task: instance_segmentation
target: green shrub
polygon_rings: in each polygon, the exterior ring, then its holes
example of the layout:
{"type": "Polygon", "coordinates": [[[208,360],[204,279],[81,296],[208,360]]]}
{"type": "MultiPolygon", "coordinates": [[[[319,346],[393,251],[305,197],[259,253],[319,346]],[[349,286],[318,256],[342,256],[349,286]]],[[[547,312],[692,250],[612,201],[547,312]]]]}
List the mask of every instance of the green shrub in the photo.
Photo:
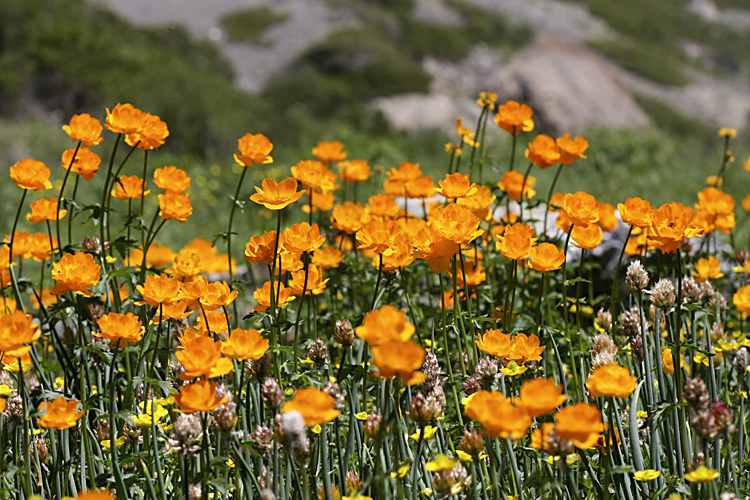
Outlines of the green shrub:
{"type": "Polygon", "coordinates": [[[283,13],[272,9],[266,6],[258,6],[228,13],[220,18],[220,22],[226,33],[229,40],[235,42],[242,42],[260,45],[266,45],[263,41],[263,36],[266,30],[275,25],[285,21],[289,17],[289,13],[283,13]]]}

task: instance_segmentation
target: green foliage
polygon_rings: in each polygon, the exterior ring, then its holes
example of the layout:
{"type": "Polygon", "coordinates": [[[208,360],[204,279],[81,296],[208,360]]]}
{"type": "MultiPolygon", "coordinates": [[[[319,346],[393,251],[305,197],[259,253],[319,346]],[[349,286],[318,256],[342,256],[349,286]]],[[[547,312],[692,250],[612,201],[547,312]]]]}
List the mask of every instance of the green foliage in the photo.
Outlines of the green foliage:
{"type": "Polygon", "coordinates": [[[220,21],[230,41],[237,42],[242,42],[260,45],[267,45],[263,40],[263,36],[266,30],[275,25],[285,21],[288,17],[288,13],[283,13],[270,8],[266,6],[258,6],[228,13],[221,17],[220,21]]]}
{"type": "Polygon", "coordinates": [[[614,60],[617,64],[646,78],[659,83],[676,86],[683,86],[689,83],[690,79],[685,73],[683,68],[686,63],[684,56],[678,49],[666,49],[654,50],[653,46],[640,41],[612,40],[594,40],[587,42],[591,47],[603,53],[614,60]]]}
{"type": "Polygon", "coordinates": [[[709,130],[706,124],[697,119],[686,116],[662,101],[642,95],[635,95],[635,98],[640,107],[646,112],[660,129],[680,137],[700,139],[705,139],[709,134],[709,130]]]}

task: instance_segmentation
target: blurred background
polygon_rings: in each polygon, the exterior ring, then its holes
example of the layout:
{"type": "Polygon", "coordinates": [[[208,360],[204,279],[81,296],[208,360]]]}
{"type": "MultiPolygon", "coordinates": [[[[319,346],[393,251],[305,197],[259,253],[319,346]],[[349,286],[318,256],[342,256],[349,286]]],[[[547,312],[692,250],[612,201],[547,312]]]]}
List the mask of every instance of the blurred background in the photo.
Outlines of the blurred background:
{"type": "MultiPolygon", "coordinates": [[[[287,177],[290,165],[312,157],[311,148],[320,140],[341,140],[352,158],[363,158],[382,171],[405,161],[419,162],[426,173],[442,177],[448,164],[443,144],[457,141],[456,118],[473,129],[480,111],[473,101],[481,90],[497,92],[501,102],[513,98],[533,106],[537,133],[584,135],[589,140],[588,160],[573,165],[558,185],[560,190],[584,190],[614,204],[636,194],[658,204],[675,200],[692,206],[707,176],[718,172],[724,143],[717,136],[718,127],[737,127],[739,136],[730,144],[737,161],[730,167],[728,189],[738,201],[748,193],[747,173],[741,167],[748,158],[747,122],[750,114],[750,0],[631,0],[627,2],[589,0],[1,0],[0,5],[0,161],[5,169],[22,158],[32,157],[46,162],[59,184],[64,171],[59,167],[61,151],[74,146],[60,128],[73,114],[88,112],[104,121],[106,108],[125,101],[165,119],[171,132],[165,146],[150,157],[151,166],[176,165],[192,175],[191,199],[206,224],[225,219],[240,167],[232,160],[239,136],[262,132],[274,142],[274,165],[256,169],[242,191],[246,198],[265,176],[287,177]]],[[[498,178],[506,169],[510,140],[494,126],[488,130],[485,152],[493,159],[498,178]]],[[[8,181],[0,182],[0,209],[14,214],[21,193],[8,181]]],[[[553,173],[535,171],[538,193],[545,193],[553,173]]],[[[111,136],[97,152],[106,160],[111,150],[111,136]]],[[[215,227],[200,235],[209,238],[226,228],[215,227]]],[[[747,220],[738,202],[738,227],[747,220]]],[[[10,230],[7,218],[0,223],[4,235],[10,230]]]]}

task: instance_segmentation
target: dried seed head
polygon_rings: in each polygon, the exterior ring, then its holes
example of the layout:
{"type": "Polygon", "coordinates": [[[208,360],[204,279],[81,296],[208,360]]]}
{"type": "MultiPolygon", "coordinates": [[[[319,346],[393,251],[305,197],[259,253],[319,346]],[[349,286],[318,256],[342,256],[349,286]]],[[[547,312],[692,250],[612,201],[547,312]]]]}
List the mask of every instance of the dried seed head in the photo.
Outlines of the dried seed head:
{"type": "Polygon", "coordinates": [[[744,377],[748,364],[748,353],[747,348],[743,347],[737,351],[734,362],[734,366],[737,373],[739,377],[744,377]]]}
{"type": "Polygon", "coordinates": [[[464,466],[460,464],[452,469],[438,471],[433,474],[432,484],[438,498],[446,498],[458,495],[471,484],[472,477],[467,472],[464,466]]]}
{"type": "Polygon", "coordinates": [[[708,408],[710,402],[710,398],[707,387],[702,378],[698,377],[688,378],[684,384],[683,397],[693,410],[705,409],[708,408]]]}
{"type": "Polygon", "coordinates": [[[415,396],[412,398],[410,408],[411,412],[407,412],[407,416],[421,427],[432,421],[436,414],[436,409],[434,403],[428,400],[421,392],[417,392],[415,396]]]}
{"type": "Polygon", "coordinates": [[[379,413],[375,413],[374,410],[367,419],[363,427],[365,434],[373,439],[377,439],[380,435],[383,416],[379,413]]]}
{"type": "Polygon", "coordinates": [[[200,419],[197,414],[180,414],[175,423],[171,434],[167,442],[169,448],[186,458],[199,451],[203,433],[200,419]]]}
{"type": "Polygon", "coordinates": [[[641,324],[639,311],[637,307],[633,307],[628,311],[624,311],[621,315],[620,321],[621,327],[621,331],[624,335],[633,336],[641,333],[641,324]]]}
{"type": "Polygon", "coordinates": [[[635,336],[631,338],[631,350],[638,358],[643,359],[644,355],[643,348],[643,343],[642,338],[640,334],[636,334],[635,336]]]}
{"type": "Polygon", "coordinates": [[[426,378],[422,385],[428,391],[432,390],[437,386],[442,386],[441,373],[441,369],[436,355],[431,351],[426,354],[425,360],[423,364],[422,371],[425,375],[426,378]]]}
{"type": "Polygon", "coordinates": [[[273,430],[264,424],[256,426],[256,427],[252,435],[249,436],[249,440],[255,444],[262,456],[267,457],[269,456],[273,448],[273,430]]]}
{"type": "Polygon", "coordinates": [[[339,410],[343,410],[346,402],[345,395],[341,390],[340,386],[336,382],[328,381],[322,388],[322,390],[335,400],[335,408],[339,410]]]}
{"type": "Polygon", "coordinates": [[[595,323],[598,327],[607,332],[611,332],[612,328],[613,320],[611,312],[600,308],[595,319],[595,323]]]}
{"type": "Polygon", "coordinates": [[[668,279],[665,278],[658,281],[651,291],[650,294],[651,303],[656,307],[665,310],[671,308],[675,301],[675,289],[673,283],[668,279]]]}
{"type": "Polygon", "coordinates": [[[646,288],[649,281],[649,276],[646,270],[640,260],[636,260],[628,266],[626,274],[626,284],[631,291],[638,292],[646,288]]]}
{"type": "Polygon", "coordinates": [[[336,321],[333,337],[335,341],[343,346],[348,346],[353,344],[355,338],[355,334],[350,321],[345,318],[341,318],[336,321]]]}
{"type": "Polygon", "coordinates": [[[695,303],[699,302],[703,297],[703,293],[702,289],[692,276],[684,276],[682,283],[682,290],[683,302],[688,304],[695,303]]]}
{"type": "Polygon", "coordinates": [[[466,381],[462,382],[462,386],[467,397],[473,394],[482,389],[482,377],[476,374],[469,377],[466,381]]]}
{"type": "Polygon", "coordinates": [[[593,338],[592,357],[592,369],[594,370],[602,366],[617,364],[616,356],[617,358],[618,349],[609,335],[605,333],[599,333],[593,338]]]}
{"type": "Polygon", "coordinates": [[[475,429],[470,430],[465,430],[459,444],[460,449],[469,455],[475,458],[479,456],[484,449],[484,437],[475,429]]]}
{"type": "MultiPolygon", "coordinates": [[[[41,462],[44,463],[49,459],[49,449],[47,444],[45,440],[41,436],[37,436],[34,441],[33,447],[34,446],[41,462]]],[[[33,457],[33,451],[32,454],[33,457]]]]}
{"type": "Polygon", "coordinates": [[[226,432],[232,430],[236,426],[238,418],[236,414],[237,405],[234,401],[234,396],[231,390],[222,383],[218,385],[216,392],[216,397],[221,398],[226,397],[228,401],[215,409],[213,413],[213,421],[215,426],[222,432],[226,432]]]}
{"type": "Polygon", "coordinates": [[[261,397],[264,403],[269,409],[274,410],[284,404],[285,400],[285,395],[279,383],[274,378],[265,378],[261,386],[261,397]]]}
{"type": "Polygon", "coordinates": [[[327,366],[329,359],[328,345],[321,339],[316,339],[311,344],[308,350],[308,356],[313,362],[313,368],[316,370],[322,370],[327,366]]]}

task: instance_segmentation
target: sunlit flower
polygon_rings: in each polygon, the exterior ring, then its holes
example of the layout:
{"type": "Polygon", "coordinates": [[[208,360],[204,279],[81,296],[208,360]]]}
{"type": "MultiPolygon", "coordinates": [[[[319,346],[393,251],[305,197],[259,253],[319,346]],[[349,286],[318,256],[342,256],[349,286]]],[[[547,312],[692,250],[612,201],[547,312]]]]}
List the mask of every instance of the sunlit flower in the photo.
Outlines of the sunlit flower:
{"type": "Polygon", "coordinates": [[[505,334],[496,329],[491,329],[486,331],[483,336],[479,335],[479,340],[476,340],[476,345],[481,351],[499,358],[505,358],[510,354],[511,342],[510,334],[505,334]]]}
{"type": "Polygon", "coordinates": [[[234,366],[230,359],[221,357],[223,343],[214,341],[214,339],[208,336],[200,336],[196,338],[186,342],[175,352],[175,356],[185,369],[178,377],[183,380],[189,380],[204,376],[208,379],[218,377],[230,372],[234,366]]]}
{"type": "Polygon", "coordinates": [[[521,364],[527,361],[541,361],[541,355],[547,346],[540,346],[540,342],[538,336],[534,334],[528,336],[523,333],[518,333],[511,341],[510,351],[506,358],[521,364]]]}
{"type": "Polygon", "coordinates": [[[695,262],[695,269],[690,271],[696,282],[701,283],[706,281],[723,277],[724,275],[720,270],[720,261],[715,257],[709,254],[708,258],[699,258],[697,262],[695,262]]]}
{"type": "Polygon", "coordinates": [[[353,159],[355,160],[341,161],[338,164],[339,177],[344,183],[360,182],[364,182],[371,176],[371,170],[369,165],[366,160],[358,159],[353,159]]]}
{"type": "Polygon", "coordinates": [[[155,184],[160,188],[166,191],[173,191],[182,192],[187,190],[190,186],[191,180],[185,171],[174,166],[165,166],[154,171],[153,179],[155,184]]]}
{"type": "Polygon", "coordinates": [[[582,191],[572,194],[566,194],[563,200],[563,208],[568,216],[575,225],[585,226],[589,224],[593,224],[597,222],[599,218],[599,204],[593,196],[582,191]]]}
{"type": "Polygon", "coordinates": [[[677,250],[680,246],[683,238],[687,238],[699,235],[701,231],[693,231],[691,228],[691,223],[693,219],[693,210],[677,202],[673,202],[668,204],[664,205],[654,212],[652,212],[651,223],[648,233],[648,240],[657,244],[663,253],[671,253],[677,250]]]}
{"type": "Polygon", "coordinates": [[[583,403],[577,403],[577,404],[564,407],[555,414],[556,428],[556,432],[559,437],[563,439],[569,439],[584,442],[593,434],[595,435],[599,433],[602,427],[601,413],[597,407],[583,403]]]}
{"type": "Polygon", "coordinates": [[[163,194],[158,195],[160,210],[160,215],[164,220],[175,219],[182,223],[186,222],[193,212],[193,208],[187,194],[172,191],[168,191],[163,194]]]}
{"type": "Polygon", "coordinates": [[[392,168],[390,171],[386,172],[388,178],[384,183],[384,188],[387,194],[391,195],[402,196],[405,192],[405,187],[409,182],[414,180],[423,176],[420,166],[418,163],[407,162],[405,161],[400,164],[398,168],[392,168]]]}
{"type": "Polygon", "coordinates": [[[240,329],[238,328],[233,330],[223,346],[223,351],[224,356],[242,361],[249,359],[254,360],[258,360],[265,354],[269,347],[269,340],[263,338],[258,330],[252,329],[240,329]]]}
{"type": "MultiPolygon", "coordinates": [[[[666,348],[662,348],[661,355],[662,369],[664,373],[669,374],[674,374],[675,369],[674,364],[674,360],[673,355],[671,349],[664,347],[666,348]]],[[[677,357],[679,361],[680,368],[684,367],[684,359],[682,355],[678,352],[677,357]]]]}
{"type": "Polygon", "coordinates": [[[561,164],[566,165],[572,164],[577,159],[583,159],[587,158],[584,154],[589,145],[587,141],[582,136],[577,136],[573,139],[570,138],[571,133],[566,133],[563,137],[556,138],[556,144],[560,149],[561,155],[559,160],[561,164]]]}
{"type": "Polygon", "coordinates": [[[406,315],[404,311],[400,311],[389,305],[384,305],[381,308],[371,311],[365,315],[362,325],[355,329],[355,334],[360,338],[372,345],[377,345],[384,342],[391,341],[397,341],[404,342],[410,339],[415,330],[414,326],[406,320],[406,315]]]}
{"type": "Polygon", "coordinates": [[[124,314],[111,312],[97,320],[100,332],[91,332],[96,336],[109,339],[112,346],[123,346],[127,343],[133,343],[141,340],[144,332],[141,321],[131,312],[124,314]]]}
{"type": "Polygon", "coordinates": [[[323,274],[321,269],[314,265],[309,265],[307,271],[307,277],[304,270],[292,273],[289,285],[293,295],[300,296],[303,294],[303,290],[306,279],[307,283],[305,290],[305,295],[319,295],[324,293],[329,278],[323,279],[323,274]]]}
{"type": "Polygon", "coordinates": [[[322,425],[335,419],[342,413],[335,408],[337,401],[324,391],[312,387],[297,390],[292,400],[284,404],[283,409],[284,412],[295,411],[299,412],[302,416],[307,427],[313,427],[317,425],[322,425]]]}
{"type": "Polygon", "coordinates": [[[50,294],[59,295],[69,292],[73,292],[80,295],[91,296],[93,292],[89,289],[99,283],[100,277],[100,266],[95,263],[93,255],[88,253],[80,252],[73,254],[64,254],[60,261],[53,264],[52,276],[56,283],[50,294]]]}
{"type": "Polygon", "coordinates": [[[402,209],[395,203],[395,196],[392,195],[379,193],[368,198],[368,203],[365,208],[366,214],[371,217],[390,218],[396,217],[402,209]]]}
{"type": "Polygon", "coordinates": [[[710,482],[719,477],[720,474],[718,470],[714,469],[710,469],[702,465],[696,469],[691,472],[684,475],[684,479],[689,482],[696,483],[705,483],[710,482]]]}
{"type": "Polygon", "coordinates": [[[610,232],[618,227],[618,220],[615,214],[615,208],[611,203],[599,202],[600,210],[600,216],[597,224],[603,232],[610,232]]]}
{"type": "Polygon", "coordinates": [[[75,148],[64,151],[62,155],[61,166],[67,171],[70,167],[70,171],[79,175],[86,181],[91,180],[97,173],[101,162],[101,158],[86,147],[79,147],[77,154],[75,148]],[[75,159],[73,156],[75,152],[75,159]]]}
{"type": "Polygon", "coordinates": [[[20,310],[13,311],[6,314],[3,309],[0,313],[0,351],[7,355],[18,357],[22,356],[29,352],[31,345],[39,339],[41,335],[41,331],[38,324],[34,322],[34,318],[20,310]]]}
{"type": "Polygon", "coordinates": [[[635,389],[637,380],[636,377],[631,376],[629,369],[616,365],[603,365],[593,371],[586,383],[586,386],[593,397],[607,396],[624,398],[630,396],[635,389]]]}
{"type": "Polygon", "coordinates": [[[62,125],[63,130],[70,136],[73,141],[80,141],[82,146],[89,147],[99,145],[104,140],[101,136],[103,129],[100,121],[87,113],[72,116],[69,125],[62,125]]]}
{"type": "Polygon", "coordinates": [[[636,227],[645,228],[650,225],[651,217],[653,210],[650,203],[646,200],[637,197],[627,198],[625,204],[620,203],[617,207],[623,222],[628,225],[632,225],[636,227]]]}
{"type": "Polygon", "coordinates": [[[585,225],[574,225],[571,234],[572,241],[578,248],[587,249],[594,249],[602,242],[603,236],[602,230],[600,228],[597,224],[589,224],[585,225]]]}
{"type": "Polygon", "coordinates": [[[532,119],[533,111],[531,107],[526,104],[520,104],[515,101],[510,100],[503,104],[498,106],[498,110],[494,120],[499,127],[514,135],[522,132],[528,132],[534,130],[534,123],[532,119]]]}
{"type": "Polygon", "coordinates": [[[337,187],[336,182],[337,178],[335,174],[322,163],[316,160],[304,160],[291,167],[291,172],[295,179],[306,189],[311,189],[320,193],[330,193],[337,187]]]}
{"type": "Polygon", "coordinates": [[[506,172],[497,184],[500,189],[508,193],[509,198],[516,201],[521,201],[523,189],[523,195],[528,199],[532,198],[536,193],[533,188],[536,184],[536,179],[532,176],[524,177],[526,176],[515,170],[506,172]]]}
{"type": "Polygon", "coordinates": [[[532,417],[538,417],[546,414],[552,411],[561,405],[568,398],[563,393],[563,388],[557,385],[553,379],[546,378],[537,378],[524,382],[520,390],[518,406],[525,410],[528,415],[532,417]]]}
{"type": "Polygon", "coordinates": [[[31,212],[26,215],[27,220],[37,224],[46,221],[56,221],[63,218],[67,214],[67,210],[64,209],[58,210],[58,203],[56,198],[52,198],[48,199],[41,199],[30,204],[31,212]]]}
{"type": "Polygon", "coordinates": [[[470,146],[475,148],[479,146],[479,143],[475,141],[475,133],[468,128],[463,126],[460,118],[456,120],[456,130],[459,135],[462,139],[462,141],[470,146]]]}
{"type": "Polygon", "coordinates": [[[310,200],[312,203],[312,211],[315,212],[321,211],[322,212],[327,212],[332,209],[336,201],[334,192],[328,193],[315,193],[313,197],[308,197],[308,203],[303,204],[302,209],[303,213],[310,213],[310,200]]]}
{"type": "Polygon", "coordinates": [[[427,260],[428,264],[432,271],[439,274],[447,271],[450,267],[450,257],[459,253],[459,245],[454,242],[444,238],[436,231],[430,227],[426,227],[418,232],[412,240],[413,256],[416,258],[427,260]]]}
{"type": "Polygon", "coordinates": [[[136,175],[128,176],[123,175],[115,182],[114,187],[111,191],[112,196],[119,199],[139,199],[151,192],[149,191],[144,191],[144,180],[140,178],[136,175]]]}
{"type": "Polygon", "coordinates": [[[464,412],[471,419],[482,424],[482,433],[490,437],[496,437],[518,439],[525,435],[532,423],[532,419],[523,408],[516,407],[500,392],[492,392],[481,390],[474,394],[465,407],[464,412]]]}
{"type": "Polygon", "coordinates": [[[516,224],[507,226],[502,237],[496,244],[497,249],[505,257],[512,260],[523,260],[529,258],[531,249],[536,241],[534,237],[534,229],[530,226],[523,224],[516,224]]]}
{"type": "Polygon", "coordinates": [[[245,259],[250,263],[260,263],[272,266],[274,258],[274,253],[276,242],[276,231],[270,231],[272,232],[267,232],[262,235],[256,235],[251,237],[250,241],[246,244],[245,253],[245,259]]]}
{"type": "Polygon", "coordinates": [[[273,163],[273,158],[269,155],[273,149],[273,145],[269,139],[263,134],[252,134],[248,133],[238,140],[238,147],[240,154],[234,154],[234,158],[237,163],[246,167],[253,167],[256,165],[273,163]]]}
{"type": "Polygon", "coordinates": [[[331,162],[339,162],[345,160],[347,156],[347,153],[343,151],[345,145],[338,141],[330,141],[328,142],[324,141],[319,143],[312,149],[312,154],[321,161],[327,165],[331,162]]]}
{"type": "Polygon", "coordinates": [[[216,393],[217,383],[210,383],[206,378],[192,384],[183,385],[180,389],[179,393],[174,396],[175,401],[179,408],[174,411],[190,414],[197,412],[208,412],[218,407],[227,402],[227,397],[217,398],[216,393]]]}
{"type": "Polygon", "coordinates": [[[325,242],[325,237],[320,234],[319,226],[316,223],[311,225],[305,221],[294,225],[288,228],[282,233],[279,244],[284,251],[292,253],[296,253],[313,252],[322,246],[325,242]]]}
{"type": "Polygon", "coordinates": [[[533,269],[542,272],[546,272],[559,269],[565,261],[566,257],[564,252],[562,251],[554,244],[545,242],[533,247],[530,251],[530,264],[533,269]]]}
{"type": "Polygon", "coordinates": [[[486,91],[481,91],[478,98],[475,103],[481,108],[491,111],[493,110],[498,98],[497,93],[486,91]]]}
{"type": "Polygon", "coordinates": [[[719,137],[736,138],[737,133],[736,129],[732,128],[723,127],[719,129],[718,134],[719,137]]]}
{"type": "Polygon", "coordinates": [[[331,217],[331,221],[334,229],[348,234],[352,234],[358,231],[362,226],[362,220],[364,213],[364,209],[359,203],[353,202],[345,202],[333,208],[331,217]]]}
{"type": "Polygon", "coordinates": [[[404,385],[412,385],[422,383],[425,378],[425,374],[419,371],[424,362],[426,354],[424,348],[412,341],[389,340],[378,345],[371,345],[371,349],[373,356],[373,363],[378,369],[381,377],[388,378],[398,375],[404,385]]]}
{"type": "Polygon", "coordinates": [[[528,145],[525,154],[526,158],[533,163],[543,169],[545,169],[556,164],[560,161],[561,157],[560,149],[553,138],[544,134],[540,134],[533,139],[528,145]]]}
{"type": "MultiPolygon", "coordinates": [[[[489,187],[483,186],[478,186],[476,193],[470,196],[458,199],[457,203],[468,208],[482,221],[490,220],[492,215],[491,206],[496,198],[489,187]]],[[[432,182],[430,178],[430,183],[432,182]]]]}
{"type": "Polygon", "coordinates": [[[60,430],[66,429],[74,426],[79,419],[84,415],[84,411],[76,412],[79,402],[75,400],[68,400],[61,396],[56,398],[51,402],[41,402],[38,408],[41,415],[37,421],[38,425],[48,429],[52,428],[60,430]]]}
{"type": "Polygon", "coordinates": [[[446,198],[451,199],[462,198],[474,195],[477,191],[477,185],[470,182],[468,175],[464,175],[459,172],[452,174],[446,174],[445,180],[437,181],[440,187],[435,189],[436,193],[446,198]]]}
{"type": "Polygon", "coordinates": [[[227,308],[236,298],[238,294],[237,290],[232,291],[226,281],[208,283],[203,292],[199,298],[201,305],[207,310],[215,310],[221,307],[227,308]]]}
{"type": "Polygon", "coordinates": [[[129,146],[136,147],[143,151],[156,149],[163,145],[166,139],[169,135],[169,131],[167,125],[159,116],[144,112],[141,121],[140,128],[135,132],[126,134],[125,141],[129,146]]]}
{"type": "Polygon", "coordinates": [[[137,285],[136,289],[146,301],[138,305],[146,304],[152,306],[157,306],[161,304],[169,304],[177,300],[180,290],[180,283],[177,279],[173,278],[163,273],[159,275],[149,275],[143,285],[137,285]]]}
{"type": "Polygon", "coordinates": [[[483,234],[482,230],[478,229],[479,223],[479,219],[475,216],[471,210],[455,203],[451,203],[445,207],[435,209],[431,212],[428,224],[440,237],[459,245],[469,243],[483,234]]]}
{"type": "Polygon", "coordinates": [[[280,210],[297,201],[304,193],[304,191],[297,192],[297,181],[293,178],[288,178],[283,180],[277,184],[276,180],[272,178],[267,178],[262,181],[263,190],[255,186],[256,194],[250,196],[250,200],[265,207],[270,210],[280,210]]]}
{"type": "MultiPolygon", "coordinates": [[[[260,312],[264,311],[271,306],[271,282],[267,280],[262,287],[255,290],[253,296],[258,304],[254,308],[255,312],[260,312]]],[[[278,300],[276,303],[276,307],[283,307],[287,305],[297,297],[291,296],[292,289],[284,286],[283,283],[277,282],[274,285],[274,293],[278,295],[278,300]]]]}
{"type": "Polygon", "coordinates": [[[750,284],[745,286],[741,287],[734,293],[733,298],[733,303],[735,307],[739,312],[750,315],[750,284]]]}
{"type": "Polygon", "coordinates": [[[36,191],[53,188],[49,178],[51,173],[48,167],[43,162],[32,159],[23,159],[16,163],[10,167],[10,177],[19,187],[36,191]]]}
{"type": "Polygon", "coordinates": [[[397,223],[391,220],[385,221],[374,219],[363,225],[356,235],[360,250],[369,250],[377,254],[382,254],[386,255],[392,253],[396,244],[396,239],[398,232],[397,223]]]}
{"type": "Polygon", "coordinates": [[[315,251],[312,258],[312,264],[325,270],[335,268],[339,266],[344,257],[344,253],[335,246],[329,245],[315,251]]]}
{"type": "Polygon", "coordinates": [[[190,249],[183,249],[173,258],[173,266],[168,271],[169,273],[182,280],[185,278],[191,278],[199,274],[202,270],[201,259],[198,253],[190,249]]]}
{"type": "Polygon", "coordinates": [[[634,474],[634,478],[636,481],[645,482],[653,480],[660,476],[660,471],[652,469],[646,469],[648,470],[636,471],[634,474]]]}
{"type": "Polygon", "coordinates": [[[210,333],[215,333],[220,334],[229,330],[229,321],[231,321],[231,315],[227,314],[225,310],[205,311],[197,317],[194,326],[203,336],[207,336],[210,333]]]}
{"type": "Polygon", "coordinates": [[[135,108],[131,103],[122,104],[118,103],[111,111],[107,107],[106,128],[114,133],[123,134],[130,134],[138,132],[143,125],[145,113],[139,109],[135,108]]]}

